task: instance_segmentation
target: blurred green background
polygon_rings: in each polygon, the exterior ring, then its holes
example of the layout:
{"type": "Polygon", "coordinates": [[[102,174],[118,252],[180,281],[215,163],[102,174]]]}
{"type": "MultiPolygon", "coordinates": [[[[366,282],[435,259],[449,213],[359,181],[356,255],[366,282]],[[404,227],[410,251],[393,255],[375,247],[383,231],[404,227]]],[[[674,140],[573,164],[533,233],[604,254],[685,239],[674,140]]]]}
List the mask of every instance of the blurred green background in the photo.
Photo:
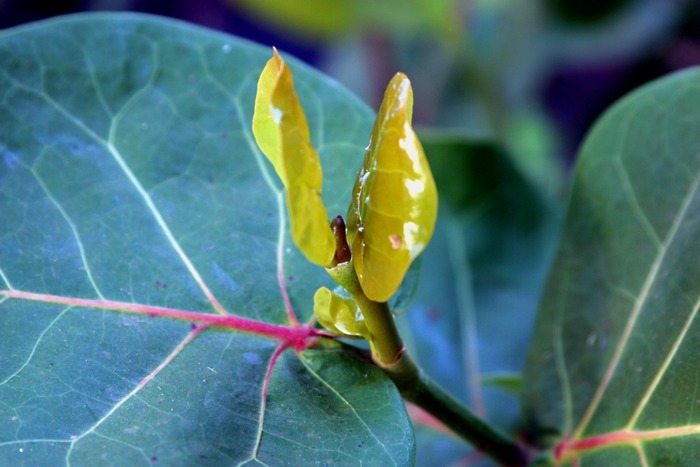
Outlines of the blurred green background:
{"type": "Polygon", "coordinates": [[[458,129],[496,137],[513,149],[516,158],[552,189],[561,188],[561,178],[574,157],[577,146],[595,118],[618,97],[641,84],[669,72],[700,63],[700,2],[688,0],[595,0],[584,2],[573,0],[97,0],[0,0],[0,28],[4,28],[60,14],[110,10],[146,12],[177,18],[250,39],[291,53],[339,80],[376,109],[386,83],[398,69],[407,73],[413,82],[416,101],[414,122],[419,126],[458,129]]]}
{"type": "MultiPolygon", "coordinates": [[[[700,64],[700,3],[696,0],[527,0],[84,0],[62,1],[0,0],[0,29],[61,14],[89,11],[137,11],[177,18],[279,48],[284,53],[295,55],[350,88],[371,107],[377,109],[385,86],[396,71],[403,71],[412,79],[415,99],[414,118],[440,188],[441,212],[435,236],[423,259],[423,278],[413,306],[398,320],[409,347],[432,377],[503,429],[515,433],[521,429],[517,397],[518,377],[524,363],[542,285],[558,241],[559,227],[578,146],[597,117],[619,97],[640,85],[678,69],[700,64]]],[[[484,459],[464,444],[433,429],[416,413],[419,465],[486,465],[484,459]]]]}

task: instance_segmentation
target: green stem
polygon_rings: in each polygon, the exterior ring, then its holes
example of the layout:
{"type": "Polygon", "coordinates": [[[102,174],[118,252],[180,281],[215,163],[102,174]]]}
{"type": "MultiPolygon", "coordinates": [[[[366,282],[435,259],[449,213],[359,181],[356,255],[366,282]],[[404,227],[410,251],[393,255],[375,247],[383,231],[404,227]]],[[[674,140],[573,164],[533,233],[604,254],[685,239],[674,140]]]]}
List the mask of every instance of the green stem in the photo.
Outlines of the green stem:
{"type": "Polygon", "coordinates": [[[363,314],[367,328],[372,338],[370,342],[373,358],[378,365],[382,367],[393,364],[398,361],[406,349],[395,325],[392,313],[386,303],[374,302],[368,299],[363,295],[352,295],[363,314]]]}
{"type": "Polygon", "coordinates": [[[396,363],[383,368],[396,385],[404,399],[417,405],[425,410],[444,424],[460,437],[467,440],[480,451],[506,466],[526,466],[527,462],[524,451],[516,444],[506,436],[484,421],[433,381],[420,369],[407,353],[404,353],[396,363]]]}
{"type": "Polygon", "coordinates": [[[431,380],[427,376],[416,364],[407,353],[387,303],[374,302],[366,297],[359,283],[352,260],[327,269],[334,280],[344,287],[357,303],[361,310],[368,330],[371,336],[370,343],[374,362],[387,373],[402,394],[403,398],[419,406],[435,417],[457,434],[471,443],[485,454],[507,466],[526,466],[526,457],[522,449],[514,442],[481,419],[460,402],[431,380]]]}
{"type": "Polygon", "coordinates": [[[364,320],[371,337],[369,341],[371,346],[373,359],[381,366],[388,365],[397,361],[404,349],[404,345],[396,327],[391,312],[388,307],[387,303],[374,302],[367,298],[362,289],[354,269],[353,261],[349,261],[326,269],[335,281],[344,287],[357,304],[362,312],[364,320]]]}

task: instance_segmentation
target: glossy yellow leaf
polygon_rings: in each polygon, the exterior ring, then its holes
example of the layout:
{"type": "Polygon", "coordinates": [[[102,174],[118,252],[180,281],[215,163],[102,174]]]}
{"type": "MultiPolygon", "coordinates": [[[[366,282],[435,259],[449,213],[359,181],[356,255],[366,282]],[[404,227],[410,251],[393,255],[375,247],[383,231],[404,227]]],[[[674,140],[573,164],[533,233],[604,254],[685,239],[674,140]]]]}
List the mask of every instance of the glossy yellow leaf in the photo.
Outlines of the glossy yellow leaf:
{"type": "Polygon", "coordinates": [[[299,248],[309,261],[325,267],[332,261],[335,250],[335,240],[329,225],[328,215],[321,198],[322,182],[322,171],[319,157],[311,144],[308,123],[294,88],[292,73],[275,48],[274,55],[267,63],[259,77],[253,121],[253,133],[259,147],[273,165],[286,189],[286,197],[290,220],[292,237],[299,248]]]}
{"type": "Polygon", "coordinates": [[[370,335],[365,323],[362,313],[354,300],[350,298],[345,298],[332,292],[325,287],[321,287],[316,292],[314,296],[314,312],[319,322],[326,328],[336,333],[351,336],[361,337],[369,340],[370,335]]]}
{"type": "Polygon", "coordinates": [[[286,187],[286,178],[280,155],[281,147],[279,132],[279,127],[275,120],[270,100],[272,90],[274,89],[283,61],[275,49],[273,49],[275,55],[266,64],[258,80],[252,129],[256,142],[263,153],[270,161],[273,165],[278,175],[286,187]]]}
{"type": "Polygon", "coordinates": [[[422,252],[432,236],[437,215],[437,192],[434,180],[422,147],[411,125],[413,98],[410,82],[404,74],[398,72],[389,84],[375,122],[363,164],[357,176],[346,221],[356,272],[364,292],[369,299],[380,302],[387,301],[399,287],[411,262],[422,252]]]}

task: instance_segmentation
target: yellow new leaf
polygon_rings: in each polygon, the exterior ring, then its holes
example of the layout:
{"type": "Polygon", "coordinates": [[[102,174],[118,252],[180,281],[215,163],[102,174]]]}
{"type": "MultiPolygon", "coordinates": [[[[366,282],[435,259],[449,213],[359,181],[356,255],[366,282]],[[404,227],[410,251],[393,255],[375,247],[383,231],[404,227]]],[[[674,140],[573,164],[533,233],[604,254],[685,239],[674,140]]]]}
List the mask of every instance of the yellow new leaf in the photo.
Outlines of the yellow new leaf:
{"type": "Polygon", "coordinates": [[[335,249],[335,240],[329,225],[328,215],[321,198],[322,182],[322,170],[319,156],[311,145],[308,123],[294,88],[292,73],[276,50],[273,48],[274,55],[267,63],[259,77],[253,120],[253,133],[256,141],[261,150],[271,162],[286,189],[287,206],[289,211],[292,237],[299,248],[309,261],[322,266],[328,265],[332,260],[335,249]]]}
{"type": "Polygon", "coordinates": [[[334,293],[325,287],[321,287],[316,292],[314,296],[314,313],[319,322],[326,328],[336,333],[351,336],[361,337],[370,340],[370,335],[365,323],[362,313],[354,300],[350,298],[345,298],[334,293]]]}
{"type": "Polygon", "coordinates": [[[352,254],[356,272],[365,295],[371,300],[380,302],[387,301],[399,287],[411,262],[422,252],[432,236],[437,215],[437,192],[434,180],[421,144],[411,126],[413,98],[410,82],[404,74],[398,72],[389,84],[375,122],[363,164],[357,176],[347,217],[348,239],[352,246],[352,254]]]}

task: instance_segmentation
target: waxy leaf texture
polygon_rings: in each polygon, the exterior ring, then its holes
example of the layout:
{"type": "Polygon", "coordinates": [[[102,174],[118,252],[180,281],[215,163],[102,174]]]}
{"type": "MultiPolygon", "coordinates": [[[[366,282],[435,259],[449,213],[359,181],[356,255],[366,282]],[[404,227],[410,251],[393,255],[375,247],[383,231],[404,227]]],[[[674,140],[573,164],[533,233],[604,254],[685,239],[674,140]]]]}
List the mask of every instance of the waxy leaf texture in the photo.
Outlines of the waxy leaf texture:
{"type": "Polygon", "coordinates": [[[306,257],[312,262],[321,266],[327,266],[331,263],[336,247],[335,238],[329,226],[329,217],[322,200],[323,176],[319,157],[312,145],[307,121],[294,87],[292,73],[275,48],[274,54],[263,70],[258,81],[252,129],[256,142],[263,153],[273,165],[285,188],[291,231],[295,243],[306,257]]]}
{"type": "Polygon", "coordinates": [[[365,295],[372,301],[387,302],[400,286],[410,265],[427,246],[432,236],[437,216],[438,199],[436,186],[422,146],[412,127],[413,93],[409,79],[402,73],[397,73],[388,84],[372,131],[364,160],[355,182],[346,221],[349,242],[352,246],[353,261],[359,282],[365,295]]]}
{"type": "Polygon", "coordinates": [[[695,466],[700,458],[700,359],[700,162],[700,70],[696,69],[677,73],[638,90],[621,101],[598,122],[584,144],[578,163],[562,242],[544,296],[533,347],[526,370],[523,396],[526,420],[534,432],[539,433],[539,443],[553,447],[554,459],[560,465],[695,466]]]}
{"type": "MultiPolygon", "coordinates": [[[[336,346],[296,351],[280,345],[292,335],[299,336],[312,316],[314,290],[331,282],[322,269],[308,263],[290,240],[282,185],[257,148],[250,130],[257,78],[268,57],[269,49],[185,24],[148,16],[104,14],[63,18],[0,32],[0,465],[216,465],[357,464],[405,465],[413,462],[413,434],[400,397],[385,375],[336,346]]],[[[323,201],[333,214],[344,212],[373,120],[372,112],[335,83],[289,59],[327,182],[323,201]]]]}

